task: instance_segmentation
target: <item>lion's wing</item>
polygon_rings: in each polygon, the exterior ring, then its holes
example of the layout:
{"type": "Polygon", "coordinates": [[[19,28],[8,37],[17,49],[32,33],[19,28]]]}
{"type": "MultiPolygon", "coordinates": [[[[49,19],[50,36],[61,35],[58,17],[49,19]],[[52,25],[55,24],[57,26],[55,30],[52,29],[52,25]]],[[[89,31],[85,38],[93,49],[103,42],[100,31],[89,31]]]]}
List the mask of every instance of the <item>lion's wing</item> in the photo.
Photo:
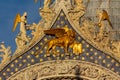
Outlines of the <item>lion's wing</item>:
{"type": "Polygon", "coordinates": [[[61,37],[64,36],[65,32],[66,33],[64,29],[60,28],[56,28],[56,29],[44,30],[44,32],[45,34],[54,35],[57,37],[61,37]]]}

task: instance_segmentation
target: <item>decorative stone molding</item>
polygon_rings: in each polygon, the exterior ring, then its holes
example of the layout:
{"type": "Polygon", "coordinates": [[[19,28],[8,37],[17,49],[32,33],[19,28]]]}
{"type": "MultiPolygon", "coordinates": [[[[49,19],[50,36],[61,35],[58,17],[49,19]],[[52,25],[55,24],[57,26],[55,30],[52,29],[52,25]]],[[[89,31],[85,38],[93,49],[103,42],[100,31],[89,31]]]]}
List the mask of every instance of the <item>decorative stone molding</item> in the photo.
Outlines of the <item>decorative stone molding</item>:
{"type": "Polygon", "coordinates": [[[82,61],[74,60],[57,60],[55,61],[51,61],[45,62],[31,66],[23,70],[16,73],[12,76],[7,79],[8,80],[34,80],[32,79],[39,80],[48,78],[53,78],[62,76],[63,77],[79,77],[84,79],[93,80],[119,80],[120,78],[120,76],[117,75],[111,71],[107,69],[92,63],[82,61]]]}

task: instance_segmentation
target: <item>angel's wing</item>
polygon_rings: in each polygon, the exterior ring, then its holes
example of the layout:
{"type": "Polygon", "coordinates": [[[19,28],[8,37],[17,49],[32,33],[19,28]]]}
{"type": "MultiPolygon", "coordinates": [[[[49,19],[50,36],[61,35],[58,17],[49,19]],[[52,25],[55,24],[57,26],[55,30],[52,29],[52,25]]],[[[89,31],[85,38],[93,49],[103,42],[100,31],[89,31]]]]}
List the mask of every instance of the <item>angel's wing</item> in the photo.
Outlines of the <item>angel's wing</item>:
{"type": "Polygon", "coordinates": [[[56,28],[56,29],[44,30],[44,32],[45,34],[54,35],[57,37],[62,37],[65,33],[66,35],[65,29],[60,28],[56,28]]]}
{"type": "Polygon", "coordinates": [[[14,32],[17,26],[17,25],[21,20],[20,19],[21,17],[19,13],[18,13],[15,18],[14,21],[14,25],[12,31],[14,32]]]}
{"type": "Polygon", "coordinates": [[[103,20],[107,20],[110,26],[110,28],[114,29],[113,28],[112,23],[111,24],[110,18],[106,10],[103,10],[102,17],[103,20]]]}

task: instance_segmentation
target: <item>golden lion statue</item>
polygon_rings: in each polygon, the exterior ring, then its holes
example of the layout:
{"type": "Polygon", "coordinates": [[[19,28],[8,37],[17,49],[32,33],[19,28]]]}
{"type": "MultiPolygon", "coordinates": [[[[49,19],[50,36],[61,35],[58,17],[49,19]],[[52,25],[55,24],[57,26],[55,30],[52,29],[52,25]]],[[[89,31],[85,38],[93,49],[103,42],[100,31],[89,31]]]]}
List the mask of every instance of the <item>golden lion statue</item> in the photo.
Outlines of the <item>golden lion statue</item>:
{"type": "MultiPolygon", "coordinates": [[[[57,37],[47,41],[47,45],[48,45],[46,52],[46,53],[49,57],[50,53],[50,50],[52,50],[54,54],[57,54],[55,50],[55,49],[58,45],[58,47],[63,47],[66,54],[68,54],[68,49],[70,45],[72,45],[75,39],[75,32],[73,30],[69,29],[66,27],[62,28],[57,28],[48,30],[44,30],[44,33],[48,35],[53,35],[57,37]]],[[[38,54],[40,50],[35,53],[38,54]]]]}

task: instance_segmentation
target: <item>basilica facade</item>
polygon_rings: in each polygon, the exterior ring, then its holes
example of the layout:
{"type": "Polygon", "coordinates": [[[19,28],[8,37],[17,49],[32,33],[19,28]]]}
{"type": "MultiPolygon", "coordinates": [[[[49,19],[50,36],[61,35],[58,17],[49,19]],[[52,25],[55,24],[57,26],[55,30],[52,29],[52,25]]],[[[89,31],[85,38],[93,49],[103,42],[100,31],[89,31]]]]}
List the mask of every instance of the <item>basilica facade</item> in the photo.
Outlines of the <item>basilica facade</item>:
{"type": "Polygon", "coordinates": [[[17,24],[20,24],[20,32],[16,35],[15,41],[17,46],[15,51],[11,57],[11,52],[10,48],[3,43],[0,44],[0,51],[2,59],[0,66],[0,80],[120,80],[120,44],[119,25],[120,15],[119,13],[120,9],[119,5],[120,1],[118,0],[54,0],[52,3],[52,0],[44,0],[44,5],[39,10],[40,16],[43,18],[37,24],[33,22],[33,24],[27,24],[27,11],[21,17],[21,14],[17,14],[15,18],[14,24],[13,31],[15,31],[17,24]],[[31,31],[31,35],[27,35],[27,31],[31,31]]]}

